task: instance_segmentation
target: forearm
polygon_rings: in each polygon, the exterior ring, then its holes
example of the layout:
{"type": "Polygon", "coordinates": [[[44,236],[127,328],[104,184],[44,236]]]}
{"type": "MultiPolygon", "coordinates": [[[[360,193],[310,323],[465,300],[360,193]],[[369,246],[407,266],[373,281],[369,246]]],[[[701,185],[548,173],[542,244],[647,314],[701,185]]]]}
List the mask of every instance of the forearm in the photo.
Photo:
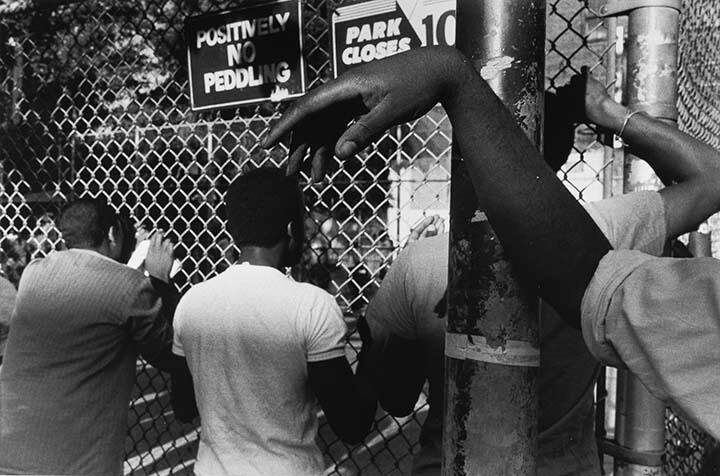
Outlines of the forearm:
{"type": "Polygon", "coordinates": [[[179,294],[174,284],[152,276],[149,277],[153,287],[160,297],[161,299],[162,305],[159,318],[165,319],[168,323],[172,324],[173,317],[179,301],[179,294]]]}
{"type": "Polygon", "coordinates": [[[413,410],[426,379],[424,374],[423,357],[423,351],[418,343],[399,338],[393,335],[381,335],[369,341],[363,340],[363,347],[359,356],[359,361],[356,376],[367,379],[362,384],[373,387],[377,399],[384,410],[396,417],[403,417],[409,415],[413,410]]]}
{"type": "Polygon", "coordinates": [[[150,364],[154,367],[162,371],[169,372],[173,372],[182,371],[186,366],[185,358],[173,354],[170,346],[159,348],[152,346],[146,345],[141,352],[142,357],[150,364]]]}
{"type": "Polygon", "coordinates": [[[514,266],[539,287],[540,294],[565,316],[568,321],[578,328],[580,301],[599,261],[611,248],[605,237],[592,220],[542,160],[535,147],[528,139],[499,99],[477,73],[466,63],[461,66],[455,61],[455,67],[448,72],[449,82],[442,102],[453,125],[455,139],[466,163],[480,206],[486,213],[514,266]]]}
{"type": "Polygon", "coordinates": [[[142,340],[140,344],[140,353],[152,366],[164,371],[173,371],[184,366],[185,359],[172,354],[172,323],[175,310],[179,300],[179,295],[174,285],[151,276],[150,280],[155,291],[161,298],[161,307],[158,315],[154,317],[149,325],[151,329],[142,340]]]}
{"type": "Polygon", "coordinates": [[[626,121],[630,110],[604,96],[601,101],[589,107],[589,117],[601,126],[618,133],[623,127],[623,139],[629,144],[631,152],[649,163],[659,177],[668,187],[660,191],[665,205],[665,219],[668,238],[672,238],[696,228],[698,224],[720,209],[720,153],[708,145],[664,122],[643,114],[636,114],[626,121]]]}
{"type": "MultiPolygon", "coordinates": [[[[635,114],[629,119],[623,132],[623,139],[630,146],[631,152],[650,164],[658,176],[666,185],[676,182],[682,182],[709,175],[720,176],[720,153],[705,143],[679,130],[675,126],[644,114],[635,114]]],[[[624,106],[606,97],[597,107],[599,112],[591,114],[591,119],[599,125],[616,133],[620,132],[624,121],[630,111],[624,106]]]]}
{"type": "Polygon", "coordinates": [[[188,366],[183,358],[185,363],[171,373],[171,379],[172,383],[171,390],[171,404],[176,417],[183,422],[188,422],[194,419],[198,415],[198,411],[194,391],[193,381],[188,366]]]}
{"type": "Polygon", "coordinates": [[[339,357],[331,360],[308,363],[308,375],[310,384],[324,412],[328,422],[337,435],[345,442],[353,444],[361,442],[369,431],[373,422],[377,403],[373,387],[365,375],[354,375],[345,357],[339,357]]]}
{"type": "MultiPolygon", "coordinates": [[[[344,399],[344,415],[341,422],[334,418],[338,422],[332,427],[344,441],[351,444],[356,444],[362,442],[365,437],[369,432],[373,424],[377,406],[377,396],[373,384],[367,376],[358,372],[352,378],[352,383],[344,399]]],[[[330,414],[326,412],[330,421],[330,414]]]]}

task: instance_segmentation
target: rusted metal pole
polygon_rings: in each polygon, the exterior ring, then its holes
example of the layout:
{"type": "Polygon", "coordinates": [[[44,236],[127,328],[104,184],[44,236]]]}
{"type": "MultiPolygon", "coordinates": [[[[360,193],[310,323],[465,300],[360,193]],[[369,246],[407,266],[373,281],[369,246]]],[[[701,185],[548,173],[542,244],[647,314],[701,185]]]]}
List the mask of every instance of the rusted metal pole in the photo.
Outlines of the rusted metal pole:
{"type": "MultiPolygon", "coordinates": [[[[614,98],[617,87],[616,83],[617,61],[617,48],[616,44],[617,34],[617,17],[609,17],[604,20],[606,35],[605,42],[606,40],[607,50],[603,61],[606,73],[606,78],[605,82],[609,95],[614,98]]],[[[614,193],[614,178],[615,164],[618,159],[614,145],[614,138],[612,134],[607,134],[603,139],[604,146],[603,149],[604,156],[603,171],[603,199],[612,197],[614,193]]]]}
{"type": "MultiPolygon", "coordinates": [[[[627,56],[627,73],[626,101],[630,110],[642,110],[651,115],[675,124],[677,120],[677,74],[679,10],[674,8],[653,6],[632,10],[629,14],[627,56]]],[[[648,392],[638,379],[623,371],[622,384],[618,386],[619,391],[616,430],[616,440],[619,445],[629,451],[623,456],[615,458],[615,475],[622,476],[649,475],[662,475],[662,464],[661,457],[664,451],[665,429],[665,405],[648,392]]],[[[630,154],[625,155],[625,191],[648,190],[660,188],[661,184],[648,165],[630,154]]]]}
{"type": "MultiPolygon", "coordinates": [[[[539,361],[537,296],[520,286],[483,212],[483,203],[477,201],[463,161],[454,149],[452,164],[448,308],[448,325],[446,337],[446,375],[442,474],[447,475],[535,475],[536,469],[538,406],[536,389],[539,361]]],[[[543,121],[545,0],[458,0],[457,46],[472,62],[510,110],[531,139],[540,147],[543,121]]]]}
{"type": "MultiPolygon", "coordinates": [[[[596,384],[595,427],[595,433],[598,444],[598,452],[601,468],[604,462],[604,452],[600,442],[607,438],[607,427],[606,423],[610,418],[614,418],[614,406],[609,412],[608,401],[612,398],[615,402],[617,375],[616,370],[601,366],[596,384]]],[[[622,169],[616,165],[621,165],[623,157],[615,148],[615,142],[613,133],[608,133],[603,135],[603,199],[610,198],[621,190],[616,191],[615,183],[616,169],[620,171],[618,183],[622,185],[622,169]]],[[[618,89],[617,78],[617,58],[618,54],[617,41],[617,17],[604,18],[606,52],[603,61],[606,73],[605,84],[610,96],[614,98],[618,89]]],[[[592,1],[589,5],[595,6],[592,1]]]]}
{"type": "MultiPolygon", "coordinates": [[[[677,81],[679,10],[667,7],[645,7],[630,11],[628,26],[626,104],[632,110],[642,110],[654,117],[662,119],[676,125],[678,116],[677,105],[677,81]]],[[[655,190],[663,186],[648,164],[630,154],[626,154],[625,167],[625,192],[641,190],[655,190]]]]}

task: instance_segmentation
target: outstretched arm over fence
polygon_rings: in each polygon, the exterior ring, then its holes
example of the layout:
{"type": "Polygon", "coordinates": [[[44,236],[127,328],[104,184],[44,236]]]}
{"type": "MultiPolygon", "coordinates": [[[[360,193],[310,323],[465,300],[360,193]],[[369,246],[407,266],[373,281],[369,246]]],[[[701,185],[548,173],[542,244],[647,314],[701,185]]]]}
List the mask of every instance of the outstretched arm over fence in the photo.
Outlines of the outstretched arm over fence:
{"type": "Polygon", "coordinates": [[[720,324],[719,315],[720,263],[712,258],[678,259],[658,258],[633,250],[612,251],[605,237],[543,162],[495,95],[459,53],[449,49],[425,48],[364,66],[316,90],[298,102],[271,131],[265,143],[271,146],[286,132],[294,131],[290,172],[294,172],[308,147],[313,154],[314,177],[321,176],[332,146],[340,159],[349,157],[375,140],[389,126],[421,116],[439,98],[452,122],[457,144],[468,166],[473,185],[509,257],[530,282],[537,283],[539,292],[575,326],[582,314],[582,329],[586,342],[596,357],[615,366],[627,366],[655,396],[668,402],[716,438],[720,438],[720,377],[716,369],[720,358],[720,324]],[[341,120],[361,114],[357,121],[331,138],[327,133],[341,120]]]}
{"type": "Polygon", "coordinates": [[[451,121],[459,149],[467,163],[474,188],[509,256],[528,279],[537,284],[539,293],[561,312],[572,326],[579,327],[580,304],[585,290],[600,260],[611,248],[601,231],[556,177],[499,99],[463,56],[454,49],[434,47],[415,50],[354,69],[337,80],[326,84],[296,102],[268,134],[264,145],[273,145],[287,132],[293,131],[289,172],[294,173],[309,148],[313,156],[313,177],[321,176],[332,149],[340,159],[349,158],[379,137],[388,127],[420,117],[440,100],[451,121]],[[348,120],[358,116],[357,121],[345,129],[348,120]]]}

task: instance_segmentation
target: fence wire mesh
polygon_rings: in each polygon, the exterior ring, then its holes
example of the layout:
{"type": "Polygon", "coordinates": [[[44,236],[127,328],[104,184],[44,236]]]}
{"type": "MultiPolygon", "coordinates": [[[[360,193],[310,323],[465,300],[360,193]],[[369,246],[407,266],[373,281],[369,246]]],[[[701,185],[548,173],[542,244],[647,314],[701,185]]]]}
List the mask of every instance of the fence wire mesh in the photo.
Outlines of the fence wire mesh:
{"type": "MultiPolygon", "coordinates": [[[[237,257],[223,223],[222,197],[231,179],[248,166],[283,163],[287,149],[261,150],[257,141],[284,106],[267,103],[201,114],[190,110],[183,38],[183,23],[188,16],[231,8],[236,2],[215,0],[90,0],[82,2],[38,2],[53,8],[37,8],[34,2],[5,2],[0,8],[0,215],[2,272],[16,284],[27,261],[63,247],[54,223],[61,202],[81,194],[106,197],[115,207],[128,206],[140,227],[172,229],[182,267],[176,279],[182,291],[224,270],[237,257]]],[[[448,216],[451,129],[445,114],[438,108],[424,118],[391,131],[355,160],[334,166],[330,180],[313,186],[302,172],[308,215],[305,225],[307,246],[296,277],[323,287],[336,295],[350,325],[365,307],[413,225],[426,215],[448,216]]],[[[125,474],[190,474],[197,448],[197,424],[178,424],[170,410],[166,376],[138,361],[137,380],[130,407],[125,466],[125,474]]],[[[554,90],[587,64],[609,85],[615,80],[614,26],[591,18],[583,0],[551,0],[547,6],[547,89],[554,90]]],[[[427,407],[422,397],[410,417],[398,419],[379,411],[374,428],[363,444],[352,447],[343,444],[326,424],[321,426],[318,441],[325,453],[329,474],[407,474],[427,407]]],[[[559,175],[580,200],[594,200],[613,194],[622,163],[602,145],[596,130],[582,126],[576,133],[575,149],[559,175]]],[[[304,51],[310,88],[332,77],[328,17],[335,5],[329,0],[304,1],[304,51]]],[[[358,339],[348,339],[347,358],[356,360],[358,339]]],[[[676,430],[673,434],[683,441],[685,433],[676,430]]]]}
{"type": "MultiPolygon", "coordinates": [[[[680,129],[705,141],[716,148],[720,147],[720,66],[718,17],[720,10],[719,2],[704,0],[696,1],[684,0],[682,6],[679,41],[678,108],[679,115],[678,122],[680,129]]],[[[720,445],[706,434],[684,421],[668,409],[666,416],[666,438],[664,468],[668,475],[685,475],[689,474],[708,475],[720,473],[720,445]]],[[[707,226],[702,226],[701,231],[707,232],[712,231],[712,246],[713,256],[720,252],[720,242],[718,238],[720,227],[720,216],[716,215],[708,220],[707,226]]]]}
{"type": "MultiPolygon", "coordinates": [[[[718,26],[717,19],[720,14],[720,3],[709,0],[694,1],[684,0],[681,18],[679,46],[678,103],[680,129],[704,140],[716,148],[720,148],[720,56],[717,52],[720,45],[720,30],[718,26]]],[[[713,256],[720,256],[720,233],[714,233],[712,240],[713,256]]],[[[708,221],[710,230],[720,230],[720,215],[715,215],[708,221]]]]}

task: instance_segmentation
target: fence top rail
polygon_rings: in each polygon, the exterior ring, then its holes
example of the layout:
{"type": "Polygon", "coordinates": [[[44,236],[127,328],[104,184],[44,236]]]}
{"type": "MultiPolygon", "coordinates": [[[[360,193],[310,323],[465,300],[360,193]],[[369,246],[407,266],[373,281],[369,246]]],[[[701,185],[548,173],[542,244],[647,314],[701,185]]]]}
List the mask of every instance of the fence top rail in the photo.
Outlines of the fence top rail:
{"type": "Polygon", "coordinates": [[[154,124],[150,124],[142,126],[135,125],[131,125],[127,127],[118,126],[114,127],[102,127],[95,129],[89,129],[85,131],[73,131],[72,135],[79,137],[110,137],[118,134],[131,135],[137,133],[173,131],[173,132],[189,130],[208,129],[219,126],[228,128],[235,124],[241,124],[249,128],[251,124],[260,124],[266,127],[277,115],[265,117],[249,117],[249,118],[238,116],[232,119],[220,119],[200,120],[192,122],[154,124]]]}

